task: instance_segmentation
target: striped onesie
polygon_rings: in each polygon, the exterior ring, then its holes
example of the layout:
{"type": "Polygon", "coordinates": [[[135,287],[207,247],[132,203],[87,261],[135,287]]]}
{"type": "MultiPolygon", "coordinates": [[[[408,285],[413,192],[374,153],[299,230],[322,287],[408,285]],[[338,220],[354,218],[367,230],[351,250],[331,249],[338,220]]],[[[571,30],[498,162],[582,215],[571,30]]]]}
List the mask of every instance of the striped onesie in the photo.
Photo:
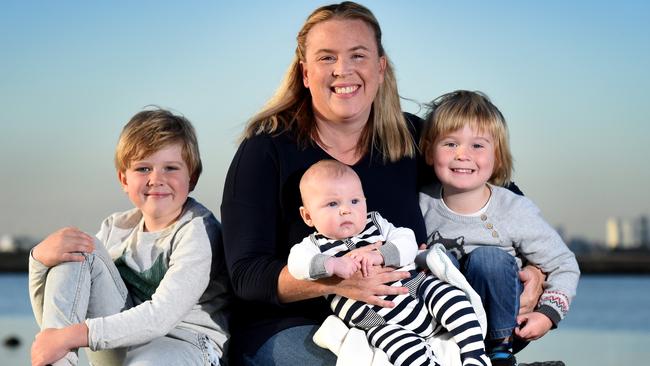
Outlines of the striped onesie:
{"type": "Polygon", "coordinates": [[[394,365],[439,365],[438,361],[425,340],[447,330],[460,348],[462,365],[491,365],[485,354],[482,333],[477,317],[464,292],[429,274],[416,270],[413,262],[418,250],[414,234],[409,228],[396,228],[376,212],[370,212],[367,217],[366,226],[359,235],[342,240],[332,240],[316,232],[292,247],[288,262],[289,272],[298,279],[316,279],[328,276],[325,266],[326,259],[333,256],[342,256],[352,250],[380,241],[384,243],[379,249],[384,258],[384,265],[410,271],[411,277],[391,284],[391,286],[403,286],[409,289],[409,294],[386,296],[382,297],[395,303],[395,308],[384,308],[332,294],[326,296],[334,313],[350,326],[364,329],[371,345],[384,351],[394,365]]]}

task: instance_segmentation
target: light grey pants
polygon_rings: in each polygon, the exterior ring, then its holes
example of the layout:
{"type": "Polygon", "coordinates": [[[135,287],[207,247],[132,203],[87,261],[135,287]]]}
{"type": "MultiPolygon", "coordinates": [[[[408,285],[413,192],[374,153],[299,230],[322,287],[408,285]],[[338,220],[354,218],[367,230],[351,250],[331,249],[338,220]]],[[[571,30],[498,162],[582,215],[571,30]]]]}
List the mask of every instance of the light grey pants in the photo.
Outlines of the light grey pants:
{"type": "MultiPolygon", "coordinates": [[[[133,306],[133,301],[117,269],[103,245],[96,240],[94,253],[84,255],[86,259],[82,262],[65,262],[49,269],[46,279],[42,314],[35,314],[37,320],[41,319],[40,329],[53,328],[62,328],[69,325],[82,322],[86,319],[106,316],[118,313],[133,306]]],[[[210,365],[207,336],[186,328],[176,327],[165,336],[157,338],[145,344],[112,350],[92,351],[86,349],[91,365],[125,365],[134,366],[157,365],[210,365]]],[[[78,361],[76,350],[52,365],[76,365],[78,361]]]]}

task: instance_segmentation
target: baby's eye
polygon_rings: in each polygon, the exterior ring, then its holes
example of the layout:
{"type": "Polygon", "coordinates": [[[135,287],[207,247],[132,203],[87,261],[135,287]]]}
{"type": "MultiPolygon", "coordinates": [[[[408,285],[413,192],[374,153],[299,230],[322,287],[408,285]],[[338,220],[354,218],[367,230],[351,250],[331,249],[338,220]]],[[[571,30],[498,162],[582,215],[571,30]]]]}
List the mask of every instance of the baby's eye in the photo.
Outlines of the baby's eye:
{"type": "Polygon", "coordinates": [[[338,203],[337,205],[337,202],[331,201],[333,202],[330,202],[326,205],[329,207],[337,207],[338,203]]]}
{"type": "Polygon", "coordinates": [[[351,202],[354,206],[355,205],[359,203],[361,201],[358,199],[352,199],[351,202]]]}

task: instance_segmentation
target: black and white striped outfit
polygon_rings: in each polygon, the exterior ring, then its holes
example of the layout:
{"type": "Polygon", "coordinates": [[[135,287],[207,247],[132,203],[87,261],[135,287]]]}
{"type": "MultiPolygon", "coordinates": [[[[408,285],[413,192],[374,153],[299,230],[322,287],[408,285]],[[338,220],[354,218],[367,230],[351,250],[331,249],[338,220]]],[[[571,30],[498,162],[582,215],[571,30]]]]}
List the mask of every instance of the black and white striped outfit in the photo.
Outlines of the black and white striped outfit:
{"type": "Polygon", "coordinates": [[[409,294],[382,297],[397,304],[394,308],[385,308],[335,295],[326,296],[334,313],[349,325],[365,330],[371,345],[385,351],[393,365],[440,365],[425,339],[447,331],[459,346],[463,365],[490,365],[489,360],[485,354],[482,333],[477,317],[464,292],[429,274],[415,271],[413,261],[418,250],[414,235],[409,228],[396,228],[376,212],[370,212],[368,216],[366,226],[358,236],[340,240],[331,240],[318,233],[312,234],[291,249],[288,266],[291,274],[300,279],[314,279],[327,276],[324,266],[325,259],[334,256],[341,256],[354,249],[380,241],[385,243],[380,249],[387,266],[403,267],[409,265],[411,277],[391,284],[398,287],[403,286],[409,288],[409,294]]]}

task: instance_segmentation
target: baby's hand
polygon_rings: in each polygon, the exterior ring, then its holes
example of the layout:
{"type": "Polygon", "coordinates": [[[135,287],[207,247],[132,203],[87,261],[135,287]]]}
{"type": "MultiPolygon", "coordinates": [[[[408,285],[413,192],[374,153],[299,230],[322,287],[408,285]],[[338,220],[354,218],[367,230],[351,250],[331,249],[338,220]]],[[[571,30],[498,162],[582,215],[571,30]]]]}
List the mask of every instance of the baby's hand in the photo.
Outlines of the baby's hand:
{"type": "Polygon", "coordinates": [[[94,249],[94,238],[76,228],[70,227],[65,227],[51,234],[33,248],[32,254],[34,258],[46,266],[51,267],[55,266],[63,262],[72,261],[83,261],[84,257],[78,253],[91,253],[94,249]]]}
{"type": "Polygon", "coordinates": [[[544,314],[537,312],[531,312],[517,316],[517,322],[520,326],[515,328],[515,334],[522,339],[529,341],[538,339],[545,335],[552,327],[552,321],[544,314]]]}
{"type": "Polygon", "coordinates": [[[364,277],[368,276],[370,272],[370,268],[374,265],[381,265],[384,263],[384,259],[381,253],[377,250],[383,243],[380,241],[376,242],[376,243],[350,251],[346,256],[349,256],[355,260],[359,261],[361,268],[362,273],[364,277]]]}
{"type": "Polygon", "coordinates": [[[361,265],[359,261],[348,256],[341,257],[332,257],[328,259],[325,263],[326,268],[327,272],[337,276],[343,279],[348,279],[356,272],[360,269],[361,265]]]}

